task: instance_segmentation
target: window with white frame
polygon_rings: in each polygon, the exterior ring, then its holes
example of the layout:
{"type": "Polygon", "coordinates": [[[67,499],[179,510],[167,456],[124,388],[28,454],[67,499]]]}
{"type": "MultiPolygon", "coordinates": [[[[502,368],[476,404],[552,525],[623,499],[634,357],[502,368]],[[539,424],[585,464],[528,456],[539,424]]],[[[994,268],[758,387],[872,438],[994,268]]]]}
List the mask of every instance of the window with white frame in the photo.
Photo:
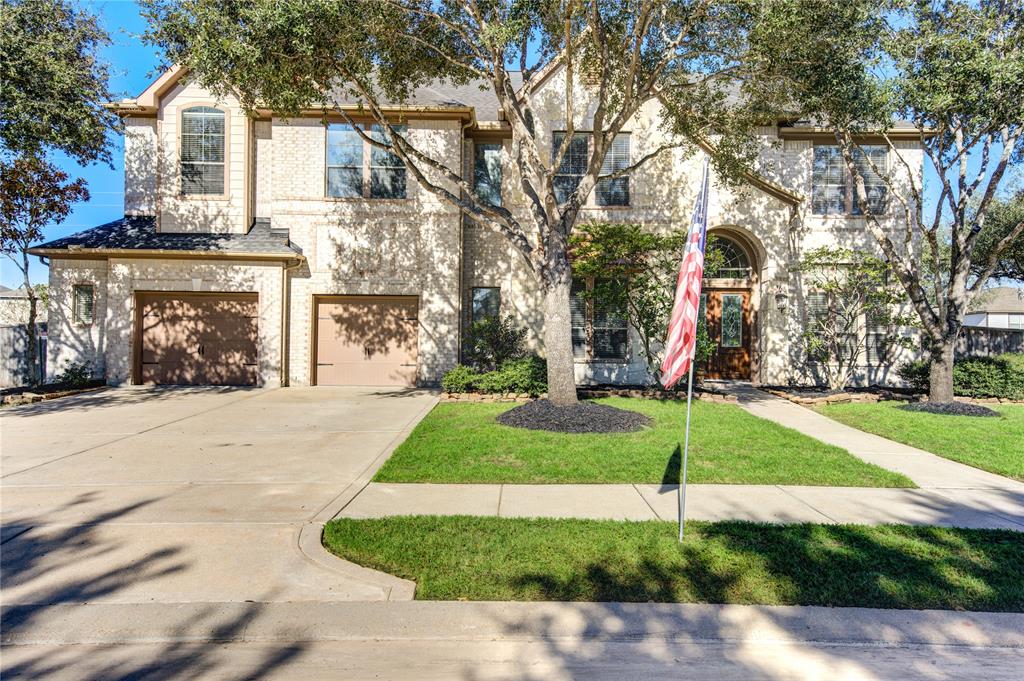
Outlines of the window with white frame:
{"type": "MultiPolygon", "coordinates": [[[[817,215],[859,215],[864,214],[855,195],[853,178],[849,172],[839,147],[835,145],[815,145],[812,172],[812,212],[817,215]]],[[[887,171],[888,148],[883,145],[869,145],[854,149],[853,156],[858,173],[864,179],[868,212],[877,215],[887,212],[887,187],[880,174],[887,171]]]]}
{"type": "Polygon", "coordinates": [[[1018,313],[1010,313],[1008,316],[1008,328],[1015,330],[1024,330],[1024,314],[1018,313]]]}
{"type": "Polygon", "coordinates": [[[186,109],[181,113],[180,158],[181,192],[184,195],[223,195],[225,191],[225,114],[221,110],[206,106],[199,106],[186,109]]]}
{"type": "Polygon", "coordinates": [[[73,323],[77,325],[89,325],[93,324],[94,318],[94,287],[90,284],[77,284],[73,286],[72,305],[72,313],[73,323]]]}
{"type": "Polygon", "coordinates": [[[865,340],[866,360],[867,364],[877,366],[885,364],[889,360],[890,348],[889,343],[890,329],[886,315],[867,315],[865,321],[865,340]]]}
{"type": "Polygon", "coordinates": [[[608,286],[610,293],[615,293],[614,287],[624,287],[626,282],[588,278],[573,278],[570,303],[572,340],[574,357],[583,360],[626,360],[628,351],[628,324],[626,314],[615,302],[617,295],[602,295],[602,290],[608,286]]]}
{"type": "Polygon", "coordinates": [[[501,152],[503,146],[499,143],[477,143],[474,147],[474,183],[477,196],[486,203],[493,206],[502,206],[501,190],[502,182],[501,152]]]}
{"type": "MultiPolygon", "coordinates": [[[[586,172],[590,151],[591,133],[575,133],[553,179],[554,188],[556,199],[560,204],[565,202],[576,189],[586,172]]],[[[599,180],[595,188],[595,203],[599,206],[628,206],[630,202],[630,179],[627,174],[616,178],[599,180]]],[[[628,168],[630,161],[630,133],[620,133],[614,139],[605,157],[601,171],[602,176],[628,168]]],[[[566,137],[566,132],[554,132],[552,138],[552,157],[556,158],[566,137]]]]}
{"type": "MultiPolygon", "coordinates": [[[[327,135],[326,166],[327,171],[326,192],[328,197],[343,198],[403,199],[407,197],[407,182],[405,165],[399,157],[391,151],[376,146],[365,140],[351,124],[345,123],[328,124],[327,135]]],[[[384,126],[375,124],[370,127],[370,138],[388,144],[388,132],[384,126]]],[[[405,125],[392,125],[398,134],[405,135],[405,125]]]]}

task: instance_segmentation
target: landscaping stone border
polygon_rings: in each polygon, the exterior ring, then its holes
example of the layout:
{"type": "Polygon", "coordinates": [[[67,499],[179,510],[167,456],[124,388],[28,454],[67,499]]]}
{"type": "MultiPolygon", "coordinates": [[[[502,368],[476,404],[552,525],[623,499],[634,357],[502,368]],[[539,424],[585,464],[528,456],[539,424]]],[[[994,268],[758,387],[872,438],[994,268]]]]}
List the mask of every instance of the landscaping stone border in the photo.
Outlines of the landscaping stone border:
{"type": "Polygon", "coordinates": [[[45,401],[87,393],[97,392],[105,390],[110,386],[103,385],[85,388],[41,393],[27,392],[13,393],[0,396],[0,406],[6,407],[11,406],[17,406],[45,401]]]}
{"type": "MultiPolygon", "coordinates": [[[[685,393],[649,388],[580,388],[577,395],[582,399],[594,399],[608,397],[624,397],[642,399],[662,399],[685,400],[685,393]]],[[[441,402],[467,402],[484,403],[507,402],[524,402],[548,398],[546,393],[536,396],[531,396],[525,393],[499,393],[495,394],[473,393],[455,393],[443,392],[440,399],[441,402]]],[[[737,396],[708,390],[694,390],[694,399],[713,402],[730,403],[738,403],[737,396]]]]}
{"type": "MultiPolygon", "coordinates": [[[[854,403],[874,403],[882,401],[901,401],[911,403],[928,402],[928,396],[924,394],[908,394],[882,389],[875,392],[858,391],[854,392],[843,392],[827,395],[810,397],[772,388],[759,388],[765,392],[783,398],[800,405],[809,406],[825,404],[854,403]]],[[[973,404],[987,405],[994,404],[1024,404],[1024,401],[1001,398],[974,398],[957,396],[955,401],[973,404]]]]}

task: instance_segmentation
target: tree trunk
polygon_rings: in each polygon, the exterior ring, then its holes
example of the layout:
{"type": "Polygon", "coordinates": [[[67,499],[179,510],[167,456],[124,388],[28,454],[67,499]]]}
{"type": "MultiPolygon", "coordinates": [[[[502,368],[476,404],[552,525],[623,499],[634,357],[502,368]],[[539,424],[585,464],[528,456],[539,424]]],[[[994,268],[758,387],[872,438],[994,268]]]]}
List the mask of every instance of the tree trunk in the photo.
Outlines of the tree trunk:
{"type": "Polygon", "coordinates": [[[954,402],[953,370],[956,336],[951,339],[945,339],[940,342],[933,342],[933,348],[931,354],[929,397],[929,402],[954,402]]]}
{"type": "Polygon", "coordinates": [[[27,252],[23,249],[24,269],[24,283],[29,302],[29,316],[27,326],[27,358],[28,368],[27,385],[34,386],[40,382],[39,371],[37,367],[38,361],[38,348],[36,322],[37,314],[37,301],[35,292],[31,285],[27,252]]]}
{"type": "Polygon", "coordinates": [[[571,276],[557,276],[554,281],[546,284],[544,293],[545,333],[544,339],[547,363],[548,389],[548,400],[559,406],[569,406],[577,403],[571,332],[570,296],[571,286],[571,276]]]}

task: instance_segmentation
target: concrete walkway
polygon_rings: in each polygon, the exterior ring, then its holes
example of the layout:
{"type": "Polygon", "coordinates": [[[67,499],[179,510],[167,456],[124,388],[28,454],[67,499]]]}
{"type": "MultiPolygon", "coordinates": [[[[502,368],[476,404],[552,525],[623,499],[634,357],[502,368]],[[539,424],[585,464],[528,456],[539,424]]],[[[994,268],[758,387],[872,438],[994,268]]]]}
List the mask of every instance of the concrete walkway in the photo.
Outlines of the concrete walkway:
{"type": "MultiPolygon", "coordinates": [[[[687,517],[696,520],[742,520],[785,523],[796,522],[878,524],[891,523],[1024,531],[1024,484],[933,455],[932,454],[845,426],[810,410],[742,384],[727,384],[726,388],[738,396],[740,406],[755,415],[845,449],[862,460],[903,474],[912,479],[921,489],[861,488],[775,485],[688,485],[687,517]]],[[[510,517],[594,518],[624,520],[674,520],[677,516],[677,485],[638,484],[568,485],[458,484],[397,484],[371,483],[341,511],[340,517],[363,518],[403,515],[472,515],[510,517]]]]}

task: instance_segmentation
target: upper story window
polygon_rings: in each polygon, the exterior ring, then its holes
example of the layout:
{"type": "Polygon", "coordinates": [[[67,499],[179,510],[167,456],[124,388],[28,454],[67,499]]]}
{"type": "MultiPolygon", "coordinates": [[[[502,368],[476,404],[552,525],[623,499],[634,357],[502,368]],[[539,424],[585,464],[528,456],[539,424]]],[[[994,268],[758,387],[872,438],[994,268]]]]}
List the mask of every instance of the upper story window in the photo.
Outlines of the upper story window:
{"type": "Polygon", "coordinates": [[[72,306],[72,311],[73,323],[77,325],[89,325],[93,324],[94,318],[94,287],[89,284],[73,285],[72,306]]]}
{"type": "MultiPolygon", "coordinates": [[[[556,200],[560,203],[564,203],[579,185],[586,171],[590,148],[591,133],[575,133],[553,179],[556,200]]],[[[629,182],[628,174],[612,179],[599,180],[595,189],[595,201],[597,206],[628,206],[630,201],[629,182]]],[[[620,133],[615,137],[602,165],[601,174],[610,174],[628,167],[630,155],[630,133],[620,133]]],[[[552,157],[557,156],[566,135],[564,132],[554,132],[552,139],[552,157]]]]}
{"type": "MultiPolygon", "coordinates": [[[[406,167],[398,156],[389,150],[379,148],[364,140],[352,126],[347,124],[329,124],[327,132],[327,196],[345,198],[379,198],[402,199],[407,197],[406,167]]],[[[371,127],[370,135],[373,139],[384,142],[388,141],[388,133],[384,126],[375,124],[371,127]]],[[[405,134],[405,125],[394,125],[394,129],[400,134],[405,134]]]]}
{"type": "Polygon", "coordinates": [[[1016,313],[1008,313],[1008,328],[1015,330],[1024,330],[1024,314],[1016,313]]]}
{"type": "Polygon", "coordinates": [[[498,143],[477,143],[474,148],[474,184],[476,193],[480,199],[492,206],[502,206],[501,190],[502,176],[501,157],[502,145],[498,143]]]}
{"type": "Polygon", "coordinates": [[[614,292],[614,287],[625,287],[625,282],[603,279],[575,278],[572,283],[570,302],[572,342],[574,358],[588,360],[626,360],[628,350],[628,326],[625,312],[619,308],[614,301],[615,296],[601,295],[604,288],[614,292]]]}
{"type": "MultiPolygon", "coordinates": [[[[815,145],[812,175],[812,212],[817,215],[859,215],[864,214],[855,196],[853,179],[848,170],[838,145],[815,145]]],[[[883,145],[873,145],[854,150],[854,159],[858,172],[864,178],[869,213],[876,215],[885,213],[887,208],[887,187],[875,168],[884,173],[887,169],[888,148],[883,145]]]]}
{"type": "Polygon", "coordinates": [[[182,112],[180,144],[181,193],[185,195],[223,195],[225,191],[225,113],[213,107],[199,106],[188,108],[182,112]]]}

